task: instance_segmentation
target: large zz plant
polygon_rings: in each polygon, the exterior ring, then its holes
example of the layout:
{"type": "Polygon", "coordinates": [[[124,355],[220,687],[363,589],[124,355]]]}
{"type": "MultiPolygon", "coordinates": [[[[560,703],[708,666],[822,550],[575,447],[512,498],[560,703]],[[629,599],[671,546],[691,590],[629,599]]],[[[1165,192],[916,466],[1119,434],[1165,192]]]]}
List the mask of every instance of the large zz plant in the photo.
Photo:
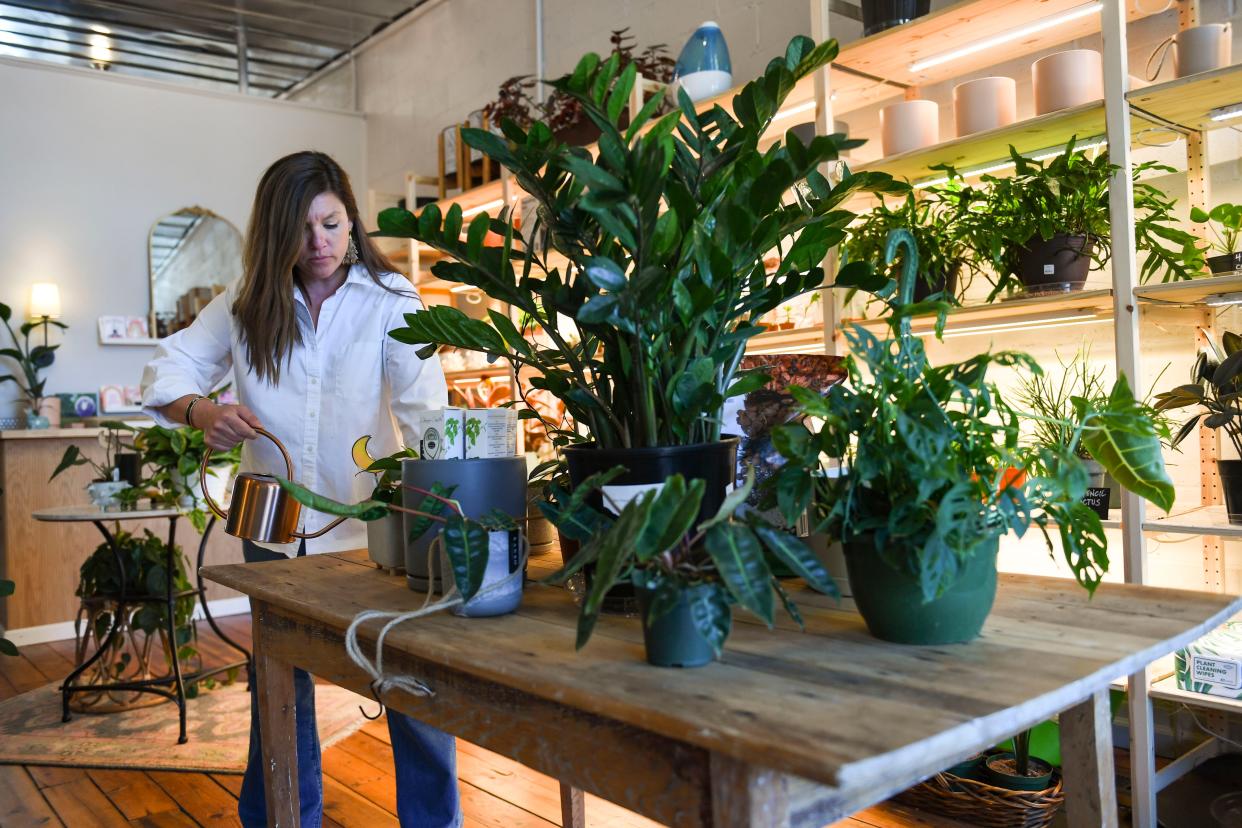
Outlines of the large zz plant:
{"type": "Polygon", "coordinates": [[[725,398],[755,389],[765,380],[738,370],[748,340],[762,331],[758,319],[793,297],[821,287],[825,277],[820,265],[830,248],[842,241],[853,215],[839,205],[861,190],[904,191],[887,174],[849,174],[834,186],[818,170],[855,142],[838,135],[816,137],[807,145],[790,132],[766,150],[760,142],[797,81],[834,59],[838,44],[798,37],[733,99],[733,114],[718,106],[699,114],[683,91],[679,110],[654,120],[662,95],[653,96],[623,129],[619,122],[636,80],[634,64],[619,72],[619,59],[585,55],[571,74],[552,83],[555,89],[579,102],[601,132],[597,153],[557,142],[546,124],[535,121],[527,131],[510,121],[502,123],[503,135],[464,129],[462,140],[512,172],[518,184],[537,204],[537,219],[519,230],[511,210],[497,220],[480,213],[467,227],[457,204],[444,213],[431,204],[417,216],[401,208],[379,214],[380,235],[415,239],[448,255],[431,269],[441,279],[471,285],[520,312],[518,325],[506,314],[491,310],[488,321],[472,319],[454,308],[439,305],[406,316],[406,325],[390,333],[401,342],[423,344],[422,357],[445,345],[475,351],[535,370],[531,385],[552,392],[601,448],[623,448],[696,444],[720,439],[719,411],[725,398]],[[774,250],[780,254],[775,276],[765,271],[764,257],[774,250]],[[500,246],[484,245],[490,230],[504,239],[500,246]],[[537,345],[526,336],[538,328],[545,332],[537,345]]]}

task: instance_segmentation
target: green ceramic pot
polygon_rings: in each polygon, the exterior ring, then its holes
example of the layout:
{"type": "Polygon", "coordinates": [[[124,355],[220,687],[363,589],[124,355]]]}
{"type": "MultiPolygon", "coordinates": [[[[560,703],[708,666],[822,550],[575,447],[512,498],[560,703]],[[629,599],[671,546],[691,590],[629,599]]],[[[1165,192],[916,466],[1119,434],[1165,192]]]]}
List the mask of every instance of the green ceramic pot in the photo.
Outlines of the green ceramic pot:
{"type": "Polygon", "coordinates": [[[999,539],[992,539],[980,545],[970,557],[955,583],[942,596],[925,603],[921,589],[914,577],[897,571],[888,565],[877,551],[870,535],[843,544],[849,580],[857,607],[871,634],[880,639],[902,644],[939,645],[966,642],[978,636],[993,604],[997,586],[996,560],[999,539]]]}
{"type": "Polygon", "coordinates": [[[982,767],[983,781],[1001,788],[1020,791],[1043,791],[1050,787],[1053,770],[1051,765],[1033,756],[1029,757],[1029,769],[1039,774],[1032,776],[1018,776],[1000,769],[997,765],[1007,760],[1012,761],[1015,757],[1011,751],[988,756],[982,767]]]}
{"type": "Polygon", "coordinates": [[[643,630],[647,661],[652,665],[664,667],[695,667],[707,664],[714,660],[715,654],[708,640],[701,635],[691,616],[689,597],[699,591],[713,588],[704,584],[683,590],[676,605],[669,611],[654,619],[647,618],[653,591],[640,587],[636,588],[643,630]]]}
{"type": "Polygon", "coordinates": [[[981,779],[981,768],[987,755],[981,752],[946,769],[944,772],[955,776],[975,780],[981,779]]]}

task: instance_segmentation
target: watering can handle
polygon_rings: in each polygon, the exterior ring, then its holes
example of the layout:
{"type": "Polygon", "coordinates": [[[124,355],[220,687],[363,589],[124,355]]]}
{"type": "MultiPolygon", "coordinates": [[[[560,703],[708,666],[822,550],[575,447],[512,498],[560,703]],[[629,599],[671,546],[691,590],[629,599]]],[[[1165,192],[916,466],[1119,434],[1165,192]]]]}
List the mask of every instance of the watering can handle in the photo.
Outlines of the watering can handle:
{"type": "MultiPolygon", "coordinates": [[[[227,519],[228,513],[220,508],[208,491],[206,484],[209,461],[213,450],[208,446],[204,454],[200,468],[200,488],[207,504],[213,513],[222,519],[227,519]]],[[[257,433],[273,442],[279,450],[285,462],[287,470],[287,479],[293,479],[293,468],[291,458],[282,443],[272,434],[261,428],[254,428],[257,433]]]]}

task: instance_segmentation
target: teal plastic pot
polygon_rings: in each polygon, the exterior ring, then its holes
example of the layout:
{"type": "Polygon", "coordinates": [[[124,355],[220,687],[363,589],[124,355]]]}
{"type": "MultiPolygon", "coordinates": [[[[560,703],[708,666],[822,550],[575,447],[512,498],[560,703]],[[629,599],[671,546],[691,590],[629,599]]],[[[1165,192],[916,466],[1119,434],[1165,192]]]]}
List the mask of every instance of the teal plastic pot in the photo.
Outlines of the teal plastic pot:
{"type": "Polygon", "coordinates": [[[981,768],[987,755],[981,752],[947,768],[944,772],[958,777],[976,780],[981,778],[981,768]]]}
{"type": "Polygon", "coordinates": [[[880,639],[902,644],[939,645],[970,641],[978,636],[994,602],[997,585],[996,561],[999,541],[994,538],[977,547],[966,563],[956,582],[940,597],[926,602],[916,579],[889,566],[876,549],[870,535],[843,544],[849,581],[858,610],[871,634],[880,639]]]}
{"type": "Polygon", "coordinates": [[[1051,765],[1033,756],[1029,757],[1029,769],[1038,773],[1032,776],[1020,776],[1002,770],[997,766],[1001,763],[1014,760],[1014,755],[1011,751],[990,755],[982,765],[983,781],[997,787],[1019,791],[1043,791],[1050,787],[1053,770],[1051,765]]]}
{"type": "Polygon", "coordinates": [[[676,605],[669,611],[654,619],[648,618],[652,591],[643,587],[636,587],[647,660],[651,665],[663,667],[696,667],[706,665],[714,660],[715,654],[711,645],[694,624],[690,609],[690,596],[713,588],[708,585],[698,585],[683,590],[676,605]]]}

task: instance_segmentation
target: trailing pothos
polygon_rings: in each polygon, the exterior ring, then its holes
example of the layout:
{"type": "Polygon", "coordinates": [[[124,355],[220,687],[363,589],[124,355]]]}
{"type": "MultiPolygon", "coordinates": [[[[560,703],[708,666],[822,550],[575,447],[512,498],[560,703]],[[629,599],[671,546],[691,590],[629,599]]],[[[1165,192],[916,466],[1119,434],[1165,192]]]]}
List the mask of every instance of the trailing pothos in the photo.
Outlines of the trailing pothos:
{"type": "MultiPolygon", "coordinates": [[[[1089,478],[1078,454],[1080,443],[1119,483],[1168,512],[1175,492],[1164,466],[1159,436],[1145,406],[1135,400],[1123,375],[1101,399],[1072,398],[1073,416],[1060,424],[1069,436],[1059,445],[1023,445],[1019,438],[1021,420],[1037,416],[1011,406],[988,375],[990,369],[1003,368],[1038,375],[1042,369],[1028,354],[1005,351],[980,354],[960,363],[931,366],[921,340],[909,333],[909,307],[899,298],[889,300],[894,336],[883,340],[855,324],[844,332],[851,354],[847,361],[848,381],[823,395],[791,387],[803,413],[823,424],[812,430],[801,424],[780,427],[773,440],[788,464],[771,479],[782,515],[792,523],[809,507],[814,529],[842,542],[867,542],[896,570],[916,580],[929,601],[953,584],[966,561],[984,544],[1011,531],[1020,537],[1034,524],[1053,550],[1052,534],[1058,535],[1065,559],[1080,584],[1093,591],[1108,568],[1107,544],[1099,516],[1081,502],[1089,478]]],[[[888,260],[894,259],[898,243],[914,248],[910,234],[898,231],[889,239],[888,260]]],[[[909,299],[913,270],[904,268],[901,297],[909,299]]]]}
{"type": "MultiPolygon", "coordinates": [[[[840,206],[859,191],[905,192],[907,187],[880,173],[845,174],[834,186],[817,169],[858,143],[838,135],[817,137],[806,145],[791,132],[765,149],[760,142],[797,81],[830,62],[839,51],[835,40],[820,45],[796,36],[785,51],[734,98],[732,115],[719,105],[700,114],[683,91],[679,110],[655,119],[662,96],[656,95],[622,128],[619,121],[636,79],[634,66],[588,54],[552,87],[578,101],[601,132],[597,154],[557,142],[547,124],[502,122],[503,135],[463,129],[463,141],[512,172],[519,186],[537,204],[536,219],[519,229],[515,211],[505,210],[498,220],[481,213],[466,225],[461,208],[428,206],[418,216],[397,207],[379,214],[379,235],[415,239],[448,255],[431,269],[438,278],[470,285],[517,310],[520,324],[496,310],[480,321],[446,305],[405,315],[406,325],[389,333],[401,342],[425,345],[418,355],[427,357],[443,345],[476,351],[537,372],[529,383],[560,398],[571,416],[603,448],[689,445],[720,439],[719,411],[725,398],[758,388],[766,379],[738,371],[748,340],[762,331],[756,320],[791,298],[823,286],[825,275],[820,266],[830,248],[842,241],[854,215],[840,206]],[[780,255],[774,276],[766,271],[763,258],[775,249],[780,255]],[[499,247],[484,244],[490,231],[503,238],[499,247]],[[537,343],[526,338],[535,329],[542,331],[537,343]]],[[[871,268],[862,261],[847,267],[862,274],[871,268]]],[[[574,436],[557,432],[553,441],[563,445],[574,436]]]]}
{"type": "Polygon", "coordinates": [[[775,602],[779,598],[789,615],[801,626],[798,610],[769,567],[764,550],[817,589],[836,596],[836,588],[826,570],[805,544],[783,529],[771,526],[757,517],[738,518],[735,513],[751,493],[754,475],[728,495],[715,515],[695,525],[705,487],[703,480],[686,481],[681,475],[672,475],[658,491],[647,491],[627,503],[615,519],[587,505],[590,494],[623,471],[620,467],[592,476],[572,491],[559,490],[554,498],[539,505],[564,536],[582,543],[579,553],[548,580],[560,584],[589,564],[596,565],[588,593],[580,608],[576,646],[581,649],[590,638],[607,593],[615,584],[627,581],[653,594],[648,610],[648,623],[675,608],[683,593],[689,597],[694,626],[719,656],[731,628],[731,605],[738,604],[761,618],[770,627],[774,622],[775,602]],[[708,589],[687,591],[695,585],[707,585],[708,589]]]}

